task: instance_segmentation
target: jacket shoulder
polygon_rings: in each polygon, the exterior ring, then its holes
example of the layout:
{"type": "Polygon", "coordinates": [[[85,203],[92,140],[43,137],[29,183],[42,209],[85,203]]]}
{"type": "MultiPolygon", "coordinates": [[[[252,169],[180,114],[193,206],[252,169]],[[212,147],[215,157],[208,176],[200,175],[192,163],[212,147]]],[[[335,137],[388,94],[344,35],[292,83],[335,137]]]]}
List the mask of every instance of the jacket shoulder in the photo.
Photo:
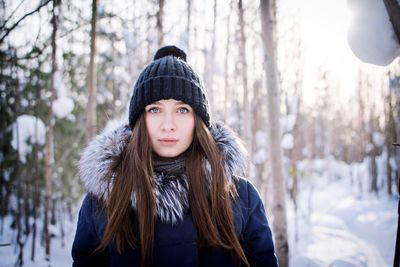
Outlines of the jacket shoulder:
{"type": "Polygon", "coordinates": [[[262,201],[259,192],[251,181],[244,177],[238,176],[235,177],[237,191],[240,201],[248,207],[255,204],[258,204],[259,201],[262,201]]]}

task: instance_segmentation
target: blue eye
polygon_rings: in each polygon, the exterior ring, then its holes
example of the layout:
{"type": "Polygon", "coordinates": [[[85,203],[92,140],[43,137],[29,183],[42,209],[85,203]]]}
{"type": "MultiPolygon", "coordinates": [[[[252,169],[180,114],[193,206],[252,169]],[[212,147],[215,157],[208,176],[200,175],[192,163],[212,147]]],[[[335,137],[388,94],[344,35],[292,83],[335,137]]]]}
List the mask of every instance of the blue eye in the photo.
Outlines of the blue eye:
{"type": "Polygon", "coordinates": [[[157,113],[161,111],[156,107],[152,107],[148,109],[147,112],[152,113],[157,113]]]}
{"type": "Polygon", "coordinates": [[[178,112],[184,114],[189,112],[189,109],[185,107],[180,107],[178,110],[178,112]]]}

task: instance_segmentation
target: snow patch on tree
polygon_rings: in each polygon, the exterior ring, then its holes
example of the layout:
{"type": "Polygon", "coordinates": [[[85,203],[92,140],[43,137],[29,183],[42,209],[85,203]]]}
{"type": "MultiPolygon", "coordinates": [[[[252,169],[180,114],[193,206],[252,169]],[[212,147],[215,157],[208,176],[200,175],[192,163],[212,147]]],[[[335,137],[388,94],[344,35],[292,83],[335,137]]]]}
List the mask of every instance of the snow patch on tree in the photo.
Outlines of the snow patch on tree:
{"type": "Polygon", "coordinates": [[[263,148],[267,147],[267,135],[264,131],[260,130],[257,130],[256,135],[256,145],[257,147],[261,147],[263,148]]]}
{"type": "Polygon", "coordinates": [[[253,157],[253,162],[256,166],[257,165],[265,164],[265,163],[267,159],[267,152],[265,148],[259,148],[255,153],[253,157]]]}
{"type": "Polygon", "coordinates": [[[69,97],[64,97],[54,100],[53,105],[53,111],[56,117],[59,118],[66,118],[72,111],[74,107],[74,103],[72,99],[69,97]]]}
{"type": "Polygon", "coordinates": [[[12,125],[12,140],[11,144],[14,149],[18,150],[20,162],[26,163],[26,158],[28,154],[32,152],[32,145],[34,144],[45,145],[46,129],[45,125],[42,120],[31,115],[20,115],[12,125]]]}
{"type": "Polygon", "coordinates": [[[296,122],[297,116],[296,118],[296,114],[289,114],[289,115],[282,117],[281,118],[282,132],[284,133],[293,131],[294,126],[296,122]]]}
{"type": "Polygon", "coordinates": [[[266,161],[268,156],[267,155],[267,145],[268,147],[267,140],[267,133],[262,130],[257,130],[255,137],[256,137],[256,151],[254,155],[252,160],[255,165],[258,165],[265,164],[266,161]]]}
{"type": "Polygon", "coordinates": [[[54,113],[56,117],[61,119],[64,118],[70,118],[69,114],[70,115],[74,108],[74,102],[72,98],[68,96],[69,94],[67,87],[59,70],[54,74],[55,88],[57,92],[57,98],[53,102],[52,108],[54,113]]]}
{"type": "Polygon", "coordinates": [[[374,132],[372,136],[372,140],[374,144],[378,147],[382,147],[384,145],[385,141],[385,139],[383,135],[382,134],[378,132],[374,132]]]}
{"type": "Polygon", "coordinates": [[[282,145],[283,149],[288,150],[292,149],[294,145],[294,140],[293,135],[288,133],[289,134],[285,134],[282,139],[282,145]]]}

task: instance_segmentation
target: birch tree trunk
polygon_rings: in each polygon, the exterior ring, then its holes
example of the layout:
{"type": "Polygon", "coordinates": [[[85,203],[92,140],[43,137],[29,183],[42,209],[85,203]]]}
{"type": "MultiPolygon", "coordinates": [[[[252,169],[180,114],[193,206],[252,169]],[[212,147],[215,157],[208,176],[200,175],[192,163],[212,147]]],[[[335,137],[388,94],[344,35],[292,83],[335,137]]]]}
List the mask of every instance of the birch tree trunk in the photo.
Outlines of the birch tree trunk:
{"type": "Polygon", "coordinates": [[[231,103],[231,95],[229,83],[229,70],[228,65],[229,61],[230,49],[231,38],[230,31],[231,16],[233,8],[233,2],[234,1],[230,0],[229,7],[230,5],[230,11],[228,14],[227,22],[226,27],[226,31],[228,35],[228,36],[225,48],[224,71],[225,69],[224,76],[224,84],[225,88],[224,93],[225,97],[224,98],[224,117],[225,123],[228,119],[228,103],[231,103]]]}
{"type": "MultiPolygon", "coordinates": [[[[23,245],[22,236],[23,236],[22,232],[23,232],[21,223],[22,217],[22,209],[21,205],[22,199],[22,178],[19,161],[17,161],[17,165],[16,167],[18,172],[19,180],[18,178],[17,189],[17,211],[14,217],[17,230],[16,240],[18,247],[19,251],[18,252],[18,257],[15,266],[23,266],[23,258],[24,260],[23,253],[23,245]]],[[[18,121],[16,124],[16,136],[18,141],[17,144],[17,151],[19,154],[20,148],[19,144],[20,136],[20,127],[18,121]]]]}
{"type": "Polygon", "coordinates": [[[158,46],[160,47],[164,42],[164,37],[163,22],[163,18],[164,10],[165,0],[159,0],[158,3],[159,4],[159,8],[157,14],[157,26],[156,24],[158,35],[158,46]]]}
{"type": "MultiPolygon", "coordinates": [[[[257,147],[257,132],[266,128],[265,116],[263,111],[260,107],[263,105],[263,101],[262,97],[253,97],[251,102],[252,120],[252,149],[254,150],[249,153],[255,154],[258,153],[259,147],[257,147]]],[[[266,192],[267,177],[264,175],[265,171],[265,162],[259,162],[254,162],[253,175],[254,179],[253,181],[255,185],[260,192],[260,194],[265,194],[266,192]]],[[[256,81],[253,85],[253,91],[255,96],[261,96],[262,85],[262,81],[256,81]]]]}
{"type": "Polygon", "coordinates": [[[186,48],[189,53],[190,51],[190,41],[191,23],[191,17],[192,3],[191,1],[193,0],[187,0],[187,17],[186,34],[186,48]]]}
{"type": "Polygon", "coordinates": [[[298,204],[298,199],[300,191],[300,176],[299,178],[300,173],[297,167],[297,163],[301,158],[301,150],[302,148],[301,139],[303,135],[301,132],[302,119],[302,115],[300,111],[302,106],[302,95],[303,73],[303,59],[302,55],[300,31],[299,27],[295,27],[294,36],[297,43],[294,53],[293,61],[292,62],[298,66],[295,72],[295,81],[293,85],[293,96],[296,100],[296,105],[293,106],[292,100],[290,105],[288,107],[290,113],[295,115],[295,121],[292,132],[293,140],[293,146],[290,152],[290,169],[292,177],[292,185],[289,189],[289,193],[293,201],[295,218],[295,241],[297,244],[299,237],[299,227],[298,204]],[[291,110],[292,106],[295,110],[291,110]]]}
{"type": "Polygon", "coordinates": [[[97,11],[97,4],[98,0],[92,0],[92,9],[91,28],[90,39],[91,37],[90,50],[90,56],[88,80],[88,85],[89,89],[88,96],[87,125],[87,136],[89,140],[96,135],[97,129],[97,116],[96,112],[97,100],[96,101],[97,93],[97,89],[96,62],[95,57],[96,59],[96,33],[97,11]]]}
{"type": "Polygon", "coordinates": [[[151,49],[152,39],[151,34],[153,29],[153,25],[152,21],[153,17],[152,15],[152,11],[150,9],[147,11],[146,18],[146,48],[147,50],[146,59],[145,61],[147,62],[151,60],[153,55],[153,50],[151,49]]]}
{"type": "Polygon", "coordinates": [[[375,143],[373,138],[374,132],[376,128],[377,120],[374,115],[375,111],[375,106],[372,106],[370,114],[369,125],[372,126],[369,130],[368,134],[369,138],[369,144],[371,144],[372,145],[371,150],[367,153],[369,153],[369,158],[370,162],[369,166],[370,176],[370,181],[369,192],[374,193],[378,193],[378,173],[377,158],[379,155],[379,149],[375,143]]]}
{"type": "Polygon", "coordinates": [[[361,162],[365,157],[365,149],[367,142],[366,133],[365,131],[366,127],[364,118],[365,116],[366,104],[363,95],[364,84],[362,82],[362,77],[363,75],[360,69],[358,76],[359,76],[357,92],[358,116],[358,127],[359,135],[362,137],[358,138],[357,137],[358,143],[356,147],[359,147],[358,152],[358,157],[355,159],[359,162],[361,162]]]}
{"type": "MultiPolygon", "coordinates": [[[[244,114],[242,123],[243,125],[241,128],[242,137],[245,141],[248,147],[248,151],[252,152],[251,141],[251,124],[250,113],[249,92],[248,85],[247,66],[246,43],[245,27],[244,16],[243,4],[242,0],[238,0],[239,25],[240,32],[239,49],[239,55],[241,67],[243,90],[242,109],[244,110],[244,114]]],[[[251,153],[248,157],[248,162],[247,175],[249,178],[251,171],[251,164],[252,160],[251,153]]]]}
{"type": "Polygon", "coordinates": [[[205,84],[209,99],[210,105],[213,109],[215,106],[215,100],[214,79],[215,61],[216,39],[216,31],[217,9],[217,1],[215,0],[213,2],[213,19],[212,30],[211,43],[211,47],[209,52],[205,48],[205,59],[204,70],[205,76],[204,74],[205,84]]]}
{"type": "Polygon", "coordinates": [[[53,0],[53,16],[51,21],[53,29],[51,41],[52,51],[51,57],[52,63],[51,73],[50,80],[50,93],[49,108],[47,122],[48,127],[47,134],[47,139],[45,161],[45,176],[46,182],[45,201],[44,228],[44,232],[45,250],[46,260],[50,260],[50,248],[51,236],[49,230],[50,217],[50,213],[53,207],[52,197],[53,191],[53,182],[52,175],[53,177],[52,167],[54,164],[54,135],[53,131],[54,125],[54,119],[52,106],[55,98],[55,74],[57,69],[56,58],[56,53],[57,49],[56,38],[58,26],[57,21],[57,5],[59,4],[59,0],[53,0]]]}
{"type": "Polygon", "coordinates": [[[392,144],[396,142],[396,135],[394,119],[393,115],[392,94],[392,90],[393,89],[389,88],[389,92],[388,94],[386,104],[387,102],[386,115],[386,126],[387,128],[385,132],[386,133],[385,142],[386,149],[387,151],[386,166],[387,174],[386,172],[387,178],[387,193],[388,195],[392,195],[392,182],[394,177],[392,177],[393,171],[392,166],[389,162],[393,159],[394,161],[394,149],[397,149],[392,144]]]}
{"type": "MultiPolygon", "coordinates": [[[[33,187],[33,201],[32,214],[33,218],[32,229],[32,236],[31,257],[31,261],[35,260],[36,241],[37,231],[37,217],[39,206],[40,191],[39,186],[39,158],[37,146],[34,146],[34,148],[33,152],[36,157],[36,168],[34,168],[33,187]]],[[[36,119],[35,128],[35,140],[38,140],[38,130],[37,121],[36,119]]],[[[39,99],[38,96],[39,90],[37,90],[37,99],[39,99]]],[[[37,114],[37,111],[35,111],[35,114],[37,114]]]]}
{"type": "Polygon", "coordinates": [[[269,156],[271,164],[271,170],[273,190],[272,188],[274,203],[272,203],[273,221],[273,228],[275,239],[276,251],[280,267],[288,267],[288,253],[289,249],[287,235],[286,205],[285,201],[286,190],[286,186],[283,168],[282,157],[281,138],[280,121],[279,88],[277,69],[275,39],[275,5],[273,1],[265,0],[260,0],[262,33],[264,50],[264,60],[266,69],[267,83],[267,88],[268,96],[266,101],[268,108],[269,130],[269,156]]]}
{"type": "MultiPolygon", "coordinates": [[[[394,124],[395,134],[397,142],[396,143],[400,142],[399,137],[400,139],[400,96],[397,96],[393,95],[395,96],[393,102],[394,102],[393,109],[393,114],[394,124]]],[[[400,195],[400,168],[397,168],[396,172],[395,173],[395,182],[397,191],[400,195]]],[[[396,166],[400,166],[400,149],[397,145],[394,150],[394,155],[396,166]]],[[[400,84],[397,84],[397,90],[400,89],[400,84]]],[[[395,87],[390,89],[395,90],[395,87]]]]}

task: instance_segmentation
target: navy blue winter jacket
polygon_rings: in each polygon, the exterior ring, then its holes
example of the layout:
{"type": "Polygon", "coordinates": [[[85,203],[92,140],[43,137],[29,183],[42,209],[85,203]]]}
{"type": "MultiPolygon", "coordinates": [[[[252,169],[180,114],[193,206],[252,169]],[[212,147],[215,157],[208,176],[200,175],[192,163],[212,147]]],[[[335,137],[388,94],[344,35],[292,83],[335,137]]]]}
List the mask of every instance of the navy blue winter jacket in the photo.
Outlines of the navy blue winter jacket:
{"type": "MultiPolygon", "coordinates": [[[[110,133],[106,133],[96,138],[84,152],[79,165],[79,171],[82,179],[88,190],[80,210],[76,234],[72,249],[73,266],[108,266],[125,267],[140,266],[140,249],[131,249],[126,246],[125,254],[118,254],[112,242],[103,252],[93,253],[100,243],[106,223],[106,217],[103,203],[106,196],[106,186],[104,177],[107,173],[107,169],[113,157],[120,154],[124,147],[118,145],[129,137],[130,131],[126,128],[120,128],[110,133]]],[[[156,189],[163,194],[171,194],[157,200],[156,208],[157,212],[157,219],[155,227],[155,237],[153,251],[152,266],[177,266],[181,267],[210,266],[234,266],[230,252],[226,249],[209,247],[201,248],[197,246],[198,236],[190,211],[190,205],[185,207],[187,192],[176,192],[176,186],[168,187],[162,175],[155,175],[156,189]],[[165,200],[171,196],[178,196],[173,208],[167,207],[171,203],[165,200]]],[[[235,138],[227,128],[220,126],[215,126],[212,133],[220,148],[225,160],[225,167],[229,179],[236,184],[239,197],[232,202],[236,232],[243,249],[251,266],[278,267],[271,231],[269,227],[261,198],[254,186],[247,180],[236,176],[244,162],[240,152],[240,148],[235,138]]],[[[132,207],[132,225],[136,236],[138,236],[138,225],[134,207],[132,207]]]]}

